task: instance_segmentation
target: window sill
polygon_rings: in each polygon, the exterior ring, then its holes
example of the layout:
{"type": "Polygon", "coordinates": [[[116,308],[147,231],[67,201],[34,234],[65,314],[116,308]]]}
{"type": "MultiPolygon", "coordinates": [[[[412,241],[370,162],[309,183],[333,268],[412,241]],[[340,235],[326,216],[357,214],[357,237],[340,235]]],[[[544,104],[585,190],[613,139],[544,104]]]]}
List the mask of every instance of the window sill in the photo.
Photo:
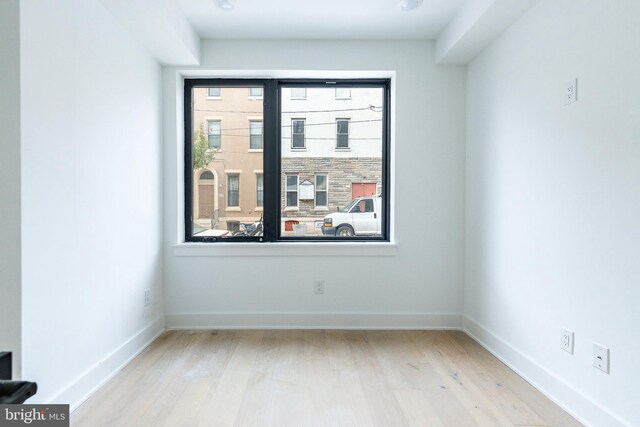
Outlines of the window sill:
{"type": "Polygon", "coordinates": [[[287,212],[297,212],[299,211],[299,207],[285,207],[284,211],[287,212]]]}
{"type": "Polygon", "coordinates": [[[327,207],[315,207],[314,210],[316,212],[328,212],[329,210],[329,208],[327,207]]]}
{"type": "Polygon", "coordinates": [[[257,207],[253,210],[256,212],[263,212],[263,207],[257,207]]]}
{"type": "Polygon", "coordinates": [[[248,149],[248,152],[251,153],[263,153],[263,149],[248,149]]]}
{"type": "Polygon", "coordinates": [[[397,255],[397,244],[385,242],[287,242],[268,243],[220,242],[218,243],[182,243],[173,246],[173,256],[178,257],[289,257],[295,256],[302,257],[391,257],[397,255]]]}
{"type": "Polygon", "coordinates": [[[228,207],[224,209],[226,210],[224,211],[229,212],[241,212],[241,208],[239,207],[228,207]]]}

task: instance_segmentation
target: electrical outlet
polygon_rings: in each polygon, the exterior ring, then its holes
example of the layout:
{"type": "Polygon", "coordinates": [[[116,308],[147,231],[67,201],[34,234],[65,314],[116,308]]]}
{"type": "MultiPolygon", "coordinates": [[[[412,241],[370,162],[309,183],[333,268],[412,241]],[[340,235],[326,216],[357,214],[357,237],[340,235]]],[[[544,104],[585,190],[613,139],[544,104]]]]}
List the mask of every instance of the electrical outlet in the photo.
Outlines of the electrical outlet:
{"type": "Polygon", "coordinates": [[[567,329],[561,328],[561,333],[560,337],[561,339],[560,344],[560,348],[572,355],[574,351],[574,332],[567,329]]]}
{"type": "Polygon", "coordinates": [[[150,305],[151,303],[151,289],[146,289],[145,292],[145,298],[144,303],[145,307],[150,305]]]}
{"type": "Polygon", "coordinates": [[[567,105],[577,101],[577,79],[574,79],[566,83],[565,98],[565,105],[567,105]]]}
{"type": "Polygon", "coordinates": [[[593,366],[602,371],[609,374],[609,367],[610,367],[609,363],[610,349],[602,346],[598,344],[594,343],[593,346],[593,366]]]}
{"type": "Polygon", "coordinates": [[[314,283],[314,292],[317,294],[324,294],[324,288],[325,282],[322,280],[316,280],[314,283]]]}

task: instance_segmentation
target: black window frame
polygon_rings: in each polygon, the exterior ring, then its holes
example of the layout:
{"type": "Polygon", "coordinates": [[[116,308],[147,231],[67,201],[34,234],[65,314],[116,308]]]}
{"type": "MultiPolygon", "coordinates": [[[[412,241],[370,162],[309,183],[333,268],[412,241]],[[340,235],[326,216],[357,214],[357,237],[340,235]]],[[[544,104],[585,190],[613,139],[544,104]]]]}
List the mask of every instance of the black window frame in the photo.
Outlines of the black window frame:
{"type": "Polygon", "coordinates": [[[390,242],[390,222],[391,210],[390,197],[391,113],[390,79],[343,79],[327,81],[326,79],[230,79],[208,78],[185,78],[183,88],[184,112],[184,236],[185,242],[280,242],[303,241],[328,242],[356,242],[361,241],[390,242]],[[350,237],[332,236],[282,236],[281,224],[283,214],[281,204],[283,187],[281,182],[282,128],[280,109],[282,102],[282,89],[291,87],[308,88],[335,88],[339,87],[360,88],[366,87],[383,89],[382,124],[382,171],[381,188],[382,216],[380,236],[354,236],[350,237]],[[264,198],[263,211],[264,229],[263,236],[252,236],[227,238],[193,236],[193,187],[194,183],[193,166],[193,88],[221,87],[242,87],[263,86],[263,166],[264,198]]]}

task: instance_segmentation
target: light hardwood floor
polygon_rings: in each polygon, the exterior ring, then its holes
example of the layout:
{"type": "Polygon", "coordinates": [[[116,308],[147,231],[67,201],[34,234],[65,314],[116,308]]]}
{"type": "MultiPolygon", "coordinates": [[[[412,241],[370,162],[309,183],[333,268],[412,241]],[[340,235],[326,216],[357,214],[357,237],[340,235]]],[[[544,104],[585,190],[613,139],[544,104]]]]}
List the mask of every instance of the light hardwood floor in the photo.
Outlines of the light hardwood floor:
{"type": "Polygon", "coordinates": [[[72,426],[421,426],[576,426],[580,424],[462,332],[440,331],[268,331],[167,331],[71,415],[72,426]]]}

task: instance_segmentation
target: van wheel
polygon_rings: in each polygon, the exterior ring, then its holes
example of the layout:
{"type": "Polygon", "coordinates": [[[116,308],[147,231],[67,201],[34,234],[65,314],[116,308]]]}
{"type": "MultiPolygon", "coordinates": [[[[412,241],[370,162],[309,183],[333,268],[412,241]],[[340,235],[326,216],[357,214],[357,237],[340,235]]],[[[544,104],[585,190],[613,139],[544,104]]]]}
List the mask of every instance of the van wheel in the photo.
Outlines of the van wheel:
{"type": "Polygon", "coordinates": [[[339,226],[336,232],[336,236],[347,237],[353,236],[355,234],[354,233],[351,227],[347,226],[339,226]]]}

